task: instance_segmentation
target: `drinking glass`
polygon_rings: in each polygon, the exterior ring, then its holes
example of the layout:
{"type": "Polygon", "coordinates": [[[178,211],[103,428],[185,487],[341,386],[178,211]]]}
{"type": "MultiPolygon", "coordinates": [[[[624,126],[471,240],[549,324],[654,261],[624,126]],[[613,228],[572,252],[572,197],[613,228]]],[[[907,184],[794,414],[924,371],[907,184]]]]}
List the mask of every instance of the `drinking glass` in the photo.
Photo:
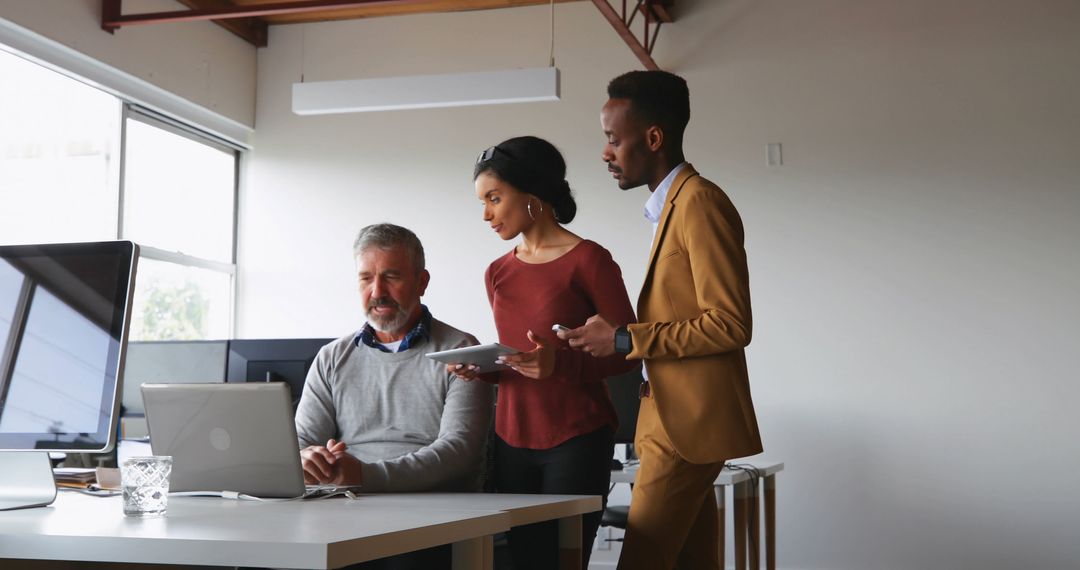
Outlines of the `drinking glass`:
{"type": "Polygon", "coordinates": [[[166,512],[172,461],[172,456],[144,456],[125,459],[121,466],[121,479],[123,502],[123,511],[126,516],[143,517],[163,516],[166,512]]]}

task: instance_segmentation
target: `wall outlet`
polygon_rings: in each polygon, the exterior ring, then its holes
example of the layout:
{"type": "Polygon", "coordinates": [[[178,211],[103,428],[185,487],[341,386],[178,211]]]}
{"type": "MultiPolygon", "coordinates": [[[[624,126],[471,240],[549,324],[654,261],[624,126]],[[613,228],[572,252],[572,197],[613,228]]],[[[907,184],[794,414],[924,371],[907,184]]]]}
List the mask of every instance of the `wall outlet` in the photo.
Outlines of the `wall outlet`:
{"type": "Polygon", "coordinates": [[[767,166],[771,167],[782,166],[783,162],[782,155],[782,147],[781,143],[767,143],[766,148],[766,160],[767,166]]]}

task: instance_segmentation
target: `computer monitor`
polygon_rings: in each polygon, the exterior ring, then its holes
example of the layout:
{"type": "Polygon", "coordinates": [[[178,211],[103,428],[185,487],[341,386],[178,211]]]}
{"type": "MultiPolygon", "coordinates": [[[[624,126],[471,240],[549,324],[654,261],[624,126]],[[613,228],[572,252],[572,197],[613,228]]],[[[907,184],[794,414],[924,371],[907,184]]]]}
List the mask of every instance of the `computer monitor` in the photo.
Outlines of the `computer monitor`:
{"type": "Polygon", "coordinates": [[[125,374],[121,402],[124,414],[128,416],[144,416],[143,402],[140,386],[145,383],[208,383],[225,381],[228,346],[228,340],[197,340],[193,341],[133,341],[128,344],[126,354],[125,374]]]}
{"type": "Polygon", "coordinates": [[[228,340],[190,340],[186,341],[132,341],[127,344],[124,380],[121,398],[121,416],[119,420],[119,436],[120,440],[117,459],[139,453],[136,447],[123,441],[146,441],[149,437],[140,385],[151,383],[203,383],[224,382],[228,349],[228,340]]]}
{"type": "Polygon", "coordinates": [[[227,367],[227,382],[254,382],[281,381],[289,384],[294,412],[298,404],[308,371],[320,348],[336,339],[330,338],[310,338],[306,339],[244,339],[230,340],[227,367]]]}
{"type": "Polygon", "coordinates": [[[139,247],[128,241],[86,243],[0,246],[0,509],[49,504],[56,495],[48,453],[29,454],[25,451],[107,452],[114,446],[131,302],[139,247]]]}

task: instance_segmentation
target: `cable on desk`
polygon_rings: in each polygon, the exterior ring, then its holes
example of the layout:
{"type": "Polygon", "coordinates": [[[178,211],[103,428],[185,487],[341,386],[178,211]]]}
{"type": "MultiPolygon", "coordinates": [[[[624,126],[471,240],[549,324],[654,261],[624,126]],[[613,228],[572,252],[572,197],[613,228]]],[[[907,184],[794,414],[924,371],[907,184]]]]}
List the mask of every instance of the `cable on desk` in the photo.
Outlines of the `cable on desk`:
{"type": "Polygon", "coordinates": [[[86,487],[58,487],[58,490],[62,492],[73,492],[96,497],[109,497],[119,495],[123,492],[115,489],[105,489],[101,488],[96,485],[91,485],[86,487]]]}
{"type": "Polygon", "coordinates": [[[725,463],[724,468],[730,470],[741,471],[747,474],[751,477],[753,492],[753,496],[755,503],[754,508],[750,509],[748,524],[749,528],[755,528],[758,508],[757,500],[758,502],[759,484],[764,475],[760,469],[753,465],[748,463],[725,463]]]}

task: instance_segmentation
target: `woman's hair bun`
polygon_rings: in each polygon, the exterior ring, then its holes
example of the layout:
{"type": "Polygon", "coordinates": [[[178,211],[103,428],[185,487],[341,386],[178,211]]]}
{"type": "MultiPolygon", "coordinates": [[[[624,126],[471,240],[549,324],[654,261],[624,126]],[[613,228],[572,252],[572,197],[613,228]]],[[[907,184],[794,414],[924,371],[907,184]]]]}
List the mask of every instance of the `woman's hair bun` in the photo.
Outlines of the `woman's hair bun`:
{"type": "Polygon", "coordinates": [[[571,189],[567,181],[563,180],[558,190],[551,203],[554,209],[555,216],[557,221],[562,224],[567,224],[571,222],[576,215],[577,206],[571,189]]]}

